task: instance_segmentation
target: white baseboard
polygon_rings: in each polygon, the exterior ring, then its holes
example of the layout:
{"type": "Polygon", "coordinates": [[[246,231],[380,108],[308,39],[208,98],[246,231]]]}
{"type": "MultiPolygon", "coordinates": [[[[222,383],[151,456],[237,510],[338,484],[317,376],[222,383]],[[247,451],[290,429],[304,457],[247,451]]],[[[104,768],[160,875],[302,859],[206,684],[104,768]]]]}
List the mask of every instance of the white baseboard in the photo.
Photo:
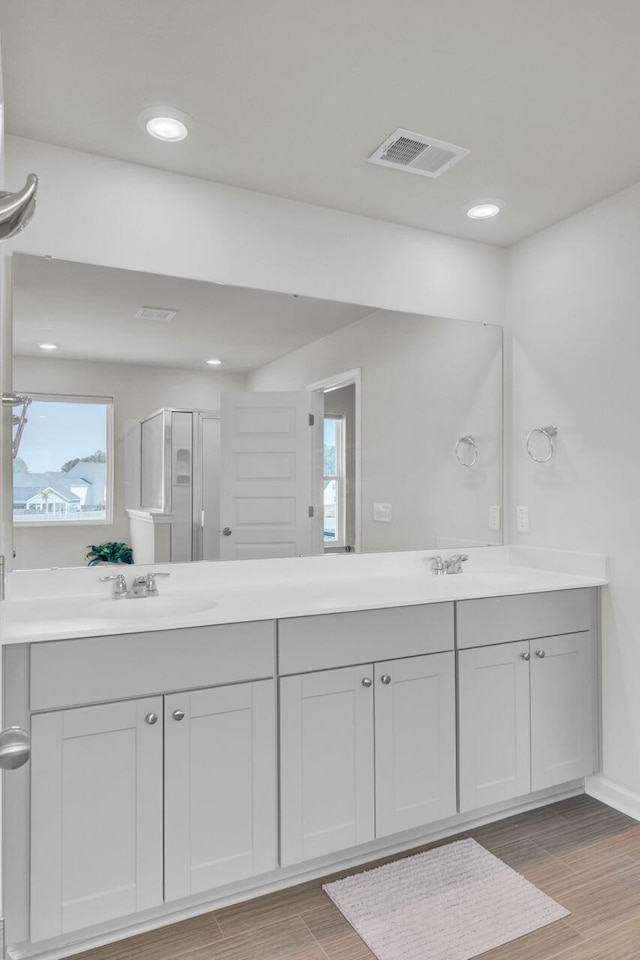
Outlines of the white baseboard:
{"type": "Polygon", "coordinates": [[[640,821],[640,795],[629,790],[600,775],[596,775],[585,779],[585,792],[589,795],[598,800],[636,820],[640,821]]]}

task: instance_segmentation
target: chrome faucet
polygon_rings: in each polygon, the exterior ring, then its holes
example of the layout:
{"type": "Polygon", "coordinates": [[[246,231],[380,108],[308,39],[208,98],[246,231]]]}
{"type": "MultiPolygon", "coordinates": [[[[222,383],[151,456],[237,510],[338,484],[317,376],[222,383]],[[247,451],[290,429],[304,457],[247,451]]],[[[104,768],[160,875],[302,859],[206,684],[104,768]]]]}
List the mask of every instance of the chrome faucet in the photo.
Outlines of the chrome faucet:
{"type": "Polygon", "coordinates": [[[468,555],[455,555],[445,560],[445,572],[448,574],[458,574],[462,572],[462,563],[466,562],[469,558],[468,555]]]}
{"type": "Polygon", "coordinates": [[[160,576],[165,577],[171,576],[169,573],[160,573],[150,572],[145,575],[141,575],[136,577],[131,587],[127,593],[126,598],[134,599],[138,598],[159,596],[159,593],[156,582],[156,578],[160,576]]]}
{"type": "Polygon", "coordinates": [[[458,574],[462,572],[462,563],[468,560],[468,555],[454,555],[446,559],[441,556],[432,557],[432,572],[436,575],[458,574]]]}
{"type": "Polygon", "coordinates": [[[114,581],[114,586],[113,599],[120,599],[124,598],[131,599],[159,596],[156,580],[157,577],[169,577],[170,573],[161,573],[151,572],[145,575],[140,575],[135,578],[131,587],[127,590],[127,584],[124,575],[120,574],[100,577],[100,581],[104,582],[109,581],[114,581]]]}
{"type": "Polygon", "coordinates": [[[113,599],[121,599],[127,596],[127,584],[124,575],[119,574],[117,575],[113,575],[103,576],[99,578],[101,582],[114,581],[113,599]]]}

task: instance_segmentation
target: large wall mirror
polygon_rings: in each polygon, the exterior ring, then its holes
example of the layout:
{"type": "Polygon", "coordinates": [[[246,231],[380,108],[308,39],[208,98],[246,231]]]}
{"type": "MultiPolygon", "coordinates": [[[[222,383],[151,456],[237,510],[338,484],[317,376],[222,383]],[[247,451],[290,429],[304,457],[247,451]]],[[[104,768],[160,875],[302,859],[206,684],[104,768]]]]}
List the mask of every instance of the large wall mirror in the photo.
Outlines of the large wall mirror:
{"type": "Polygon", "coordinates": [[[289,556],[324,553],[411,550],[499,544],[502,495],[502,329],[497,326],[373,309],[368,307],[17,254],[13,260],[14,391],[32,399],[26,408],[15,407],[19,445],[14,461],[14,569],[83,566],[90,545],[122,541],[132,548],[135,563],[289,556]]]}

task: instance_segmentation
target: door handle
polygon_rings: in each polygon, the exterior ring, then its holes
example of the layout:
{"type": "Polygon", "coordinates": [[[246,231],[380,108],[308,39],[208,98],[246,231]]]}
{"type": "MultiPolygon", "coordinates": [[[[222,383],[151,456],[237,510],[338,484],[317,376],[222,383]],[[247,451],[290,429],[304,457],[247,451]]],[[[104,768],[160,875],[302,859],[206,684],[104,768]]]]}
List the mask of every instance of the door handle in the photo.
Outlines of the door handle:
{"type": "Polygon", "coordinates": [[[222,531],[223,535],[227,537],[231,535],[232,531],[232,529],[228,527],[224,527],[222,531]]]}
{"type": "Polygon", "coordinates": [[[17,769],[27,763],[30,757],[30,735],[28,731],[17,726],[4,729],[0,734],[0,769],[8,770],[17,769]]]}

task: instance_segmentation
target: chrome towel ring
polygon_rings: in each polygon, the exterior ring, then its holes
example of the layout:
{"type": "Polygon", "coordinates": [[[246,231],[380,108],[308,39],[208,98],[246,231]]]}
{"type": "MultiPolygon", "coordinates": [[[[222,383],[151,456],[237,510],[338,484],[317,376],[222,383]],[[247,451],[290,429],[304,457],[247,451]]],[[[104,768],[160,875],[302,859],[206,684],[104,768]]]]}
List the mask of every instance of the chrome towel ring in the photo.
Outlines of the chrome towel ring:
{"type": "Polygon", "coordinates": [[[552,425],[532,429],[529,433],[526,440],[526,449],[529,456],[535,463],[545,463],[550,461],[554,453],[555,446],[553,438],[557,436],[558,431],[556,426],[552,425]],[[531,449],[531,439],[535,434],[539,434],[545,438],[548,444],[548,455],[542,458],[536,457],[531,449]]]}
{"type": "Polygon", "coordinates": [[[476,463],[478,454],[477,446],[475,437],[472,435],[464,435],[466,436],[459,437],[455,446],[455,454],[456,458],[461,465],[465,467],[471,467],[476,463]],[[470,460],[461,459],[460,452],[461,445],[469,446],[472,452],[470,460]]]}

